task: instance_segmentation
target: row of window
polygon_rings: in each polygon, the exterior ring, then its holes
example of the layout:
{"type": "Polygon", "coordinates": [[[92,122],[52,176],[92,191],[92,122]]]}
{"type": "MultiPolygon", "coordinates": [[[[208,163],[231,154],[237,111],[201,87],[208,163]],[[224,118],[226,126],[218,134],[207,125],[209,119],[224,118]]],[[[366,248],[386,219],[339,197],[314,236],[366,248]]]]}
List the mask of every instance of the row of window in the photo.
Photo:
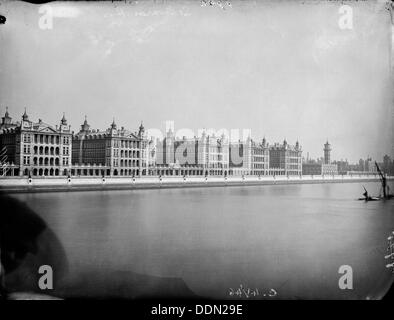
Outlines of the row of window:
{"type": "Polygon", "coordinates": [[[222,153],[224,152],[222,147],[209,147],[208,149],[207,147],[207,152],[212,153],[222,153]]]}
{"type": "Polygon", "coordinates": [[[140,151],[132,150],[134,151],[130,150],[122,150],[120,151],[120,155],[121,157],[132,158],[139,158],[140,156],[140,151]]]}
{"type": "Polygon", "coordinates": [[[269,152],[265,149],[253,149],[253,154],[256,155],[267,155],[268,153],[269,152]]]}
{"type": "Polygon", "coordinates": [[[126,161],[120,160],[120,161],[117,159],[113,159],[113,165],[114,167],[118,167],[120,163],[121,168],[122,167],[139,167],[140,163],[140,161],[138,160],[130,160],[126,161]]]}
{"type": "Polygon", "coordinates": [[[262,157],[253,157],[253,162],[268,162],[268,158],[262,157]]]}
{"type": "Polygon", "coordinates": [[[139,162],[140,164],[139,160],[124,160],[126,161],[120,160],[120,166],[123,167],[139,167],[139,162]]]}
{"type": "Polygon", "coordinates": [[[259,163],[254,163],[253,166],[254,169],[268,169],[268,165],[263,164],[259,163]]]}
{"type": "Polygon", "coordinates": [[[214,161],[223,161],[223,155],[219,154],[215,154],[217,155],[209,155],[211,156],[207,157],[207,160],[214,161]]]}
{"type": "Polygon", "coordinates": [[[59,165],[59,158],[37,157],[39,158],[35,157],[33,159],[33,164],[36,165],[59,165]]]}
{"type": "Polygon", "coordinates": [[[140,148],[140,141],[136,141],[120,140],[114,140],[114,145],[112,145],[116,148],[120,148],[118,147],[125,148],[140,148]]]}
{"type": "Polygon", "coordinates": [[[288,164],[287,169],[298,170],[300,168],[301,170],[301,166],[295,165],[289,165],[288,164]]]}
{"type": "MultiPolygon", "coordinates": [[[[60,151],[59,147],[48,147],[39,146],[41,147],[35,146],[33,148],[34,154],[45,155],[59,155],[59,151],[60,151]]],[[[26,146],[26,151],[28,146],[29,152],[24,152],[26,153],[30,153],[30,147],[31,146],[28,145],[24,146],[24,151],[26,146]]]]}
{"type": "MultiPolygon", "coordinates": [[[[44,135],[34,134],[34,143],[59,144],[60,138],[59,136],[49,135],[44,135]]],[[[22,134],[22,139],[24,143],[31,143],[33,135],[31,134],[22,134]]],[[[62,143],[65,144],[70,144],[71,138],[70,136],[63,136],[62,139],[62,143]]]]}
{"type": "Polygon", "coordinates": [[[210,165],[209,163],[209,168],[228,168],[228,164],[224,163],[211,163],[210,165]]]}
{"type": "MultiPolygon", "coordinates": [[[[31,165],[29,164],[38,165],[59,165],[59,158],[38,157],[34,157],[32,163],[31,161],[31,157],[27,156],[24,156],[23,159],[23,164],[26,165],[31,165]]],[[[67,157],[68,158],[62,158],[62,164],[65,165],[69,165],[70,161],[71,160],[67,157]]]]}

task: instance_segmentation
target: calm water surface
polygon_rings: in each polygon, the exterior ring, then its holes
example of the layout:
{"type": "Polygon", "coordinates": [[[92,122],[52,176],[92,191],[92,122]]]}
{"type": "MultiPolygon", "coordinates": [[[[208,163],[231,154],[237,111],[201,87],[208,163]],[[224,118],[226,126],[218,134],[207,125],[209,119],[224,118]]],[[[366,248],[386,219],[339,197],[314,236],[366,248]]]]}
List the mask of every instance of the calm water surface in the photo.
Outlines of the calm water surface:
{"type": "MultiPolygon", "coordinates": [[[[67,277],[71,289],[78,276],[100,272],[102,281],[111,281],[111,275],[118,271],[128,271],[152,276],[181,278],[192,292],[202,297],[229,298],[229,289],[241,286],[259,289],[261,293],[273,288],[278,292],[277,298],[321,298],[360,299],[380,297],[388,288],[393,278],[386,266],[385,256],[389,232],[394,230],[394,201],[365,202],[356,200],[363,191],[360,183],[339,184],[200,188],[176,189],[20,194],[12,196],[26,203],[43,218],[59,239],[64,248],[69,266],[67,277]],[[338,288],[339,270],[340,265],[350,265],[353,269],[353,290],[342,291],[338,288]]],[[[376,183],[363,183],[371,193],[378,194],[380,186],[376,183]]]]}

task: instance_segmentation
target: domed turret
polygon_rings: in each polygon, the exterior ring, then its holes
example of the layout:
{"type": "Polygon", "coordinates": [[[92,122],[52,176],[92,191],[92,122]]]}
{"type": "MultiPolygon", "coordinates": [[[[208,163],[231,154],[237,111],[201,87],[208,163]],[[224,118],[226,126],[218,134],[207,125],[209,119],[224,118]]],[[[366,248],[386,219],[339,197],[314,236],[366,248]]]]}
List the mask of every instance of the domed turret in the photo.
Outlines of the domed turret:
{"type": "Polygon", "coordinates": [[[90,128],[90,126],[87,121],[87,117],[85,114],[85,119],[83,124],[81,126],[81,131],[84,132],[88,132],[90,128]]]}

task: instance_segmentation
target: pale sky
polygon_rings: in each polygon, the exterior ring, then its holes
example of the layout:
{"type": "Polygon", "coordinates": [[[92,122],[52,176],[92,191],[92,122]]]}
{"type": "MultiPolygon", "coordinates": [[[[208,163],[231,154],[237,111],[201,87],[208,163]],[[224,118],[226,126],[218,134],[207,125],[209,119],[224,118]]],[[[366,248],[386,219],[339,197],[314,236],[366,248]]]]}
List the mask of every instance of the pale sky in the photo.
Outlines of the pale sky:
{"type": "Polygon", "coordinates": [[[390,13],[375,1],[357,2],[345,1],[353,10],[353,28],[344,30],[339,27],[341,2],[253,1],[231,1],[231,6],[201,6],[201,1],[156,1],[123,3],[62,3],[50,4],[54,16],[52,29],[41,29],[38,22],[46,10],[39,12],[40,6],[14,2],[1,2],[0,13],[7,17],[6,25],[0,25],[0,111],[2,116],[7,105],[12,118],[19,120],[26,106],[30,119],[42,118],[47,123],[58,124],[64,111],[73,130],[78,131],[86,113],[90,125],[94,128],[107,129],[115,116],[116,125],[136,131],[142,119],[146,128],[157,128],[164,131],[165,120],[174,120],[175,129],[188,128],[196,132],[200,128],[250,129],[254,138],[258,140],[265,136],[270,144],[285,139],[292,144],[299,140],[306,156],[307,152],[314,158],[322,156],[323,145],[328,138],[333,147],[332,158],[353,161],[369,156],[380,160],[385,153],[394,156],[393,143],[393,85],[390,73],[391,45],[390,13]]]}

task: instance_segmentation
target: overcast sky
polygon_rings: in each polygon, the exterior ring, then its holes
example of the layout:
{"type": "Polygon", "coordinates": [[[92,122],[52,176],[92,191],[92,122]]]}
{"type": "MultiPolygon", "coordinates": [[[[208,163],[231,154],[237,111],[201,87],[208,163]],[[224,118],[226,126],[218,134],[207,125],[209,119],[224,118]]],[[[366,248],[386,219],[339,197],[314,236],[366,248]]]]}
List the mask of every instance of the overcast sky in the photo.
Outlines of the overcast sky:
{"type": "Polygon", "coordinates": [[[261,139],[264,135],[270,143],[286,139],[290,144],[299,139],[304,151],[312,157],[321,157],[324,142],[328,139],[333,147],[332,158],[356,161],[369,155],[380,160],[385,153],[393,155],[393,85],[390,77],[391,39],[390,14],[375,2],[345,2],[353,8],[353,29],[340,29],[339,24],[341,2],[302,2],[289,1],[273,2],[231,1],[231,6],[201,6],[200,1],[140,1],[128,3],[69,3],[51,4],[55,16],[52,29],[47,30],[39,28],[40,6],[21,3],[1,3],[0,12],[7,17],[6,25],[0,25],[0,113],[8,106],[11,116],[19,120],[25,107],[33,120],[41,118],[48,123],[57,125],[64,111],[73,130],[78,130],[86,114],[92,127],[103,129],[108,128],[114,116],[117,124],[135,131],[142,119],[146,128],[158,128],[164,130],[165,120],[174,120],[176,129],[189,128],[196,131],[200,128],[250,129],[254,138],[261,139]]]}

